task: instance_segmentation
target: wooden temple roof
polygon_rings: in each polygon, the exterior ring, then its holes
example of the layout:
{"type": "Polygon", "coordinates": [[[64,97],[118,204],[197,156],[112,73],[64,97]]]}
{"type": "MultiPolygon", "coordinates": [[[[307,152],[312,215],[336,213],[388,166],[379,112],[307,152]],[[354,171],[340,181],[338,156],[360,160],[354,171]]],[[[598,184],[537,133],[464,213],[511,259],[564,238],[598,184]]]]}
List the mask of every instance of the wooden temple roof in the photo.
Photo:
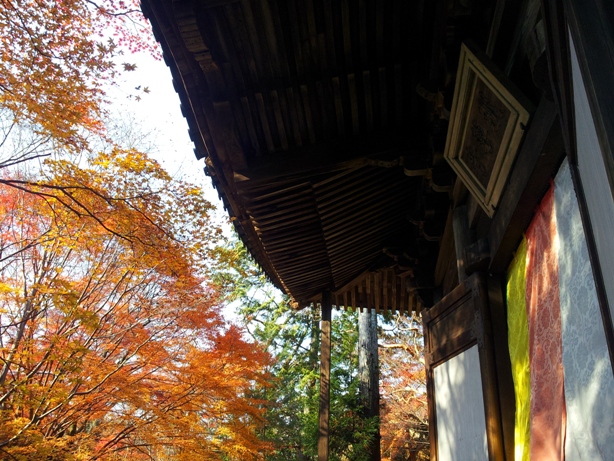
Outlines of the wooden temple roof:
{"type": "Polygon", "coordinates": [[[438,130],[436,108],[430,87],[445,79],[440,48],[446,32],[442,2],[395,0],[143,0],[143,11],[149,17],[171,71],[198,158],[205,158],[206,168],[245,244],[272,281],[302,306],[319,299],[324,290],[331,290],[335,305],[407,311],[428,303],[441,239],[449,208],[450,170],[441,157],[446,130],[438,130]]]}

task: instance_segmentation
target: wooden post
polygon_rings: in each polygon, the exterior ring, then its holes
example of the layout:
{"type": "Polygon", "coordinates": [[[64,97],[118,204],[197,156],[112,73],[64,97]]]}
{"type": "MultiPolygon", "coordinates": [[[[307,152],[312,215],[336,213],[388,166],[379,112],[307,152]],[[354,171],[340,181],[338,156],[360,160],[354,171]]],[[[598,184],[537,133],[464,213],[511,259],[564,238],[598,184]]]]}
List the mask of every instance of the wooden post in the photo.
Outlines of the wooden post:
{"type": "Polygon", "coordinates": [[[329,457],[329,427],[330,405],[330,375],[331,353],[331,313],[332,309],[331,294],[329,291],[325,291],[322,296],[321,309],[321,344],[320,373],[319,423],[318,454],[318,461],[328,461],[329,457]]]}
{"type": "Polygon", "coordinates": [[[461,283],[467,278],[466,269],[466,265],[464,253],[465,248],[470,244],[470,232],[468,220],[468,210],[465,204],[454,209],[453,216],[453,230],[455,247],[457,262],[458,275],[459,283],[461,283]]]}

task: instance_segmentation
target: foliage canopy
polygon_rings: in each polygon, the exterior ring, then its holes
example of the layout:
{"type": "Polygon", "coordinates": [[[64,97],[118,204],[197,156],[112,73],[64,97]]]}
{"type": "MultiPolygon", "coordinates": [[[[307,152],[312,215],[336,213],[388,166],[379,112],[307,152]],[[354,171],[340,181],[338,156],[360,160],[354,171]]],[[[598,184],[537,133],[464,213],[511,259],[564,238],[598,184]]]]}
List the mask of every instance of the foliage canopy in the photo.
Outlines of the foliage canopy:
{"type": "MultiPolygon", "coordinates": [[[[0,49],[0,108],[9,110],[17,123],[33,125],[40,134],[51,137],[62,146],[80,150],[88,147],[88,133],[104,134],[103,114],[104,87],[113,81],[117,72],[115,61],[125,48],[132,51],[144,49],[154,51],[152,34],[142,14],[137,0],[103,0],[96,2],[89,0],[3,0],[0,4],[0,35],[2,42],[0,49]]],[[[134,65],[125,62],[123,70],[130,70],[134,65]]]]}
{"type": "Polygon", "coordinates": [[[263,404],[252,396],[253,386],[266,387],[268,355],[244,339],[241,330],[223,321],[218,291],[203,277],[205,262],[203,256],[220,231],[209,223],[210,206],[196,187],[170,179],[157,164],[135,150],[94,156],[83,166],[66,160],[48,161],[40,177],[13,177],[10,186],[0,185],[0,444],[0,450],[16,459],[107,460],[122,452],[135,459],[216,459],[239,460],[258,459],[268,446],[257,439],[255,431],[262,417],[263,404]],[[28,190],[20,189],[19,182],[28,184],[28,190]]]}

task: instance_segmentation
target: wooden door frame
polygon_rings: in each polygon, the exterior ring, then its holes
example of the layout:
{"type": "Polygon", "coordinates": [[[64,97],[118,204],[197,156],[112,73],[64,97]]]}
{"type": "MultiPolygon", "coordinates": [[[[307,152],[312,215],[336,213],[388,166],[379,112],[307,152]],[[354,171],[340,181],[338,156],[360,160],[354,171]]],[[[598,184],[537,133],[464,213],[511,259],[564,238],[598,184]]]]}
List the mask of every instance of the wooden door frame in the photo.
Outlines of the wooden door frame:
{"type": "Polygon", "coordinates": [[[431,448],[431,461],[438,461],[436,399],[436,394],[434,386],[434,368],[474,346],[478,346],[485,414],[488,456],[490,460],[505,460],[500,410],[498,386],[494,357],[494,352],[488,298],[489,294],[485,277],[482,273],[475,273],[463,282],[433,307],[423,312],[424,339],[426,352],[425,357],[427,380],[427,390],[429,413],[429,433],[431,448]]]}

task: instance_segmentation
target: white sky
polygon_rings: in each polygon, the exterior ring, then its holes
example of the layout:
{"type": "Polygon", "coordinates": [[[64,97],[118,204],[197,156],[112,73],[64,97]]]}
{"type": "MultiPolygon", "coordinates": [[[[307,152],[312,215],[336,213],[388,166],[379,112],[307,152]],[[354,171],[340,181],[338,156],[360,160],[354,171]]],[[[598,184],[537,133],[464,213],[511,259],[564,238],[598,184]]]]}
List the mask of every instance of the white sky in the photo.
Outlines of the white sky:
{"type": "Polygon", "coordinates": [[[118,86],[108,91],[111,101],[111,113],[122,118],[133,117],[136,126],[151,137],[150,141],[153,147],[147,152],[162,164],[165,170],[174,177],[181,178],[202,187],[207,198],[221,210],[222,206],[217,193],[212,186],[210,178],[203,172],[204,162],[197,160],[194,154],[194,146],[188,135],[188,125],[180,110],[179,98],[173,87],[170,70],[162,60],[157,60],[146,52],[132,55],[120,56],[118,62],[136,63],[136,70],[122,73],[118,81],[118,86]],[[146,87],[150,90],[147,94],[141,90],[146,87]],[[136,95],[141,97],[137,102],[136,95]]]}
{"type": "MultiPolygon", "coordinates": [[[[188,125],[180,110],[180,99],[173,86],[170,70],[162,60],[157,60],[145,53],[120,57],[119,62],[136,63],[137,67],[135,71],[123,72],[118,81],[118,86],[107,91],[111,100],[110,113],[123,119],[131,116],[137,126],[150,135],[153,148],[148,150],[149,154],[162,164],[165,170],[174,177],[184,179],[201,187],[206,197],[217,209],[214,218],[217,223],[222,223],[225,234],[229,236],[231,227],[217,192],[213,187],[210,178],[203,172],[204,160],[198,161],[193,153],[194,146],[188,135],[188,125]],[[150,90],[147,94],[141,90],[146,87],[150,90]],[[140,100],[136,100],[135,95],[141,96],[140,100]],[[140,86],[141,92],[135,89],[140,86]]],[[[223,311],[225,318],[232,321],[238,319],[235,313],[236,303],[226,306],[223,311]]]]}

